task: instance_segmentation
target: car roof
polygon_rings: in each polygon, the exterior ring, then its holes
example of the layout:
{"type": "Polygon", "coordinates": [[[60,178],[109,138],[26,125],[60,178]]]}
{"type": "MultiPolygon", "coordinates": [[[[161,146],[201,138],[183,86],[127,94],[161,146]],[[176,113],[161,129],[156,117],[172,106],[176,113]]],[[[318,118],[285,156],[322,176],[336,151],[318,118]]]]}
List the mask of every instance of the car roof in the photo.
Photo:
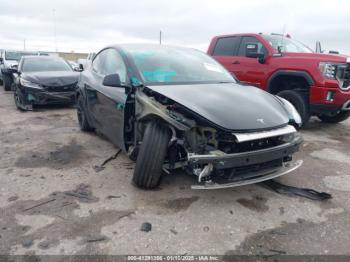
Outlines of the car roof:
{"type": "Polygon", "coordinates": [[[112,48],[121,49],[126,51],[129,49],[160,49],[158,50],[165,49],[173,49],[192,50],[196,50],[200,51],[200,50],[192,48],[168,45],[153,44],[147,43],[132,43],[130,44],[116,44],[105,47],[104,49],[107,48],[112,48]]]}

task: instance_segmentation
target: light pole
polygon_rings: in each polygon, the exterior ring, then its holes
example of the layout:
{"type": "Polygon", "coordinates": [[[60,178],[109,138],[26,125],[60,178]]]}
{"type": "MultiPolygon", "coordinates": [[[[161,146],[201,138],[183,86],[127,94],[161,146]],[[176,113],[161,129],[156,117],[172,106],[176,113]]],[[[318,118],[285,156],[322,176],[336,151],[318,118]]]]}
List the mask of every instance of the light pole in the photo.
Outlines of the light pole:
{"type": "Polygon", "coordinates": [[[54,30],[54,43],[56,53],[58,51],[57,46],[56,31],[56,19],[55,12],[56,10],[54,9],[52,10],[53,14],[53,18],[54,30]]]}

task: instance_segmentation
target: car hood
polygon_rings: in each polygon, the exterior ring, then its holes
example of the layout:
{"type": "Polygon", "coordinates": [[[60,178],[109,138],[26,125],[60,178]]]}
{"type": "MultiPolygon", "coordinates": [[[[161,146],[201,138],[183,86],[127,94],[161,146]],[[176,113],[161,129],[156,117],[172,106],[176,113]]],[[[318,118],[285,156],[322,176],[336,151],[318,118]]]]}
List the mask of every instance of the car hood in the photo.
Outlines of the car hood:
{"type": "Polygon", "coordinates": [[[284,107],[282,102],[276,97],[260,89],[250,86],[245,86],[234,83],[225,83],[221,84],[209,84],[179,85],[147,86],[148,88],[171,99],[203,117],[221,128],[234,131],[249,131],[275,128],[285,125],[289,122],[289,116],[287,111],[284,107]]]}
{"type": "Polygon", "coordinates": [[[344,55],[336,54],[313,53],[283,53],[285,57],[294,58],[300,59],[309,60],[320,62],[328,62],[341,63],[345,63],[348,61],[350,61],[348,56],[344,55]]]}
{"type": "Polygon", "coordinates": [[[18,61],[14,60],[5,60],[4,63],[4,67],[9,68],[14,65],[18,65],[18,61]]]}
{"type": "Polygon", "coordinates": [[[43,72],[34,72],[22,73],[21,77],[24,79],[34,83],[39,84],[45,86],[53,86],[51,87],[60,86],[64,86],[73,84],[77,82],[79,77],[79,73],[78,72],[70,71],[47,71],[43,72]]]}

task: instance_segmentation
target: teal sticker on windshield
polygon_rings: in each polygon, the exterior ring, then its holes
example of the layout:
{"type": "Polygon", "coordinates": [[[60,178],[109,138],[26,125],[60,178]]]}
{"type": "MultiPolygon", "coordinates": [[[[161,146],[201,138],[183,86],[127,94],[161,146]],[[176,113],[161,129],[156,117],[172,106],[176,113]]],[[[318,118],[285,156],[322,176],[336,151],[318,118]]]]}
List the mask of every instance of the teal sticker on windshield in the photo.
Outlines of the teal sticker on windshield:
{"type": "Polygon", "coordinates": [[[155,82],[162,82],[171,81],[173,76],[177,75],[177,72],[173,71],[153,70],[155,71],[143,71],[143,75],[146,80],[146,81],[155,82]]]}

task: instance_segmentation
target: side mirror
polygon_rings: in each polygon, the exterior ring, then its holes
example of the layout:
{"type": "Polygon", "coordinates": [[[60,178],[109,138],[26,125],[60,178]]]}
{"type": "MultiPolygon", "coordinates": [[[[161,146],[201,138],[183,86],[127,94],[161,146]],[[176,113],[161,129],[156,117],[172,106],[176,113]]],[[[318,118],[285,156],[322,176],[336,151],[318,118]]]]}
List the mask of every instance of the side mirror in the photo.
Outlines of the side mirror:
{"type": "Polygon", "coordinates": [[[3,64],[4,62],[3,58],[1,56],[0,58],[0,64],[3,64]]]}
{"type": "Polygon", "coordinates": [[[79,64],[79,70],[82,71],[84,70],[84,68],[83,64],[79,64]]]}
{"type": "Polygon", "coordinates": [[[83,70],[80,66],[79,64],[79,66],[75,66],[73,67],[73,71],[80,72],[84,71],[83,70]]]}
{"type": "Polygon", "coordinates": [[[103,85],[105,86],[118,87],[122,87],[119,75],[117,74],[109,74],[111,75],[106,75],[103,80],[103,85]]]}
{"type": "Polygon", "coordinates": [[[263,53],[259,53],[258,50],[258,44],[254,43],[247,43],[246,46],[245,53],[246,57],[253,58],[258,58],[259,63],[263,64],[265,61],[265,55],[263,53]]]}
{"type": "Polygon", "coordinates": [[[10,68],[11,72],[14,73],[18,72],[18,65],[12,65],[10,68]]]}

